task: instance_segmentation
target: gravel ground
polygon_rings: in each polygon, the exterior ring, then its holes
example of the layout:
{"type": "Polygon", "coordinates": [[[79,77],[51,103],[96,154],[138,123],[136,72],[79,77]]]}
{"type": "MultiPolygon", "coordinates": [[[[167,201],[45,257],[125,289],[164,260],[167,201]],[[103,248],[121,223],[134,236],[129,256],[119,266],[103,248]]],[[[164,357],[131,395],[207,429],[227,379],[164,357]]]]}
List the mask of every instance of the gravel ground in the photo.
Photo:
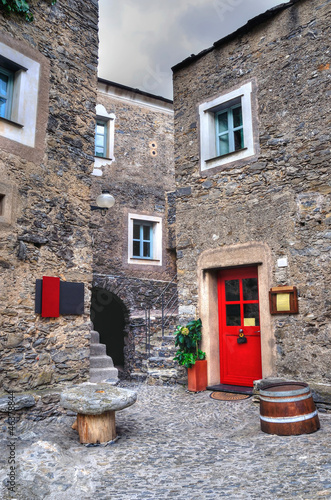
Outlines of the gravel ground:
{"type": "Polygon", "coordinates": [[[117,433],[120,437],[113,445],[89,447],[79,444],[78,435],[71,427],[75,417],[67,416],[35,422],[25,420],[16,424],[16,439],[10,437],[7,429],[0,437],[1,454],[0,499],[38,499],[63,500],[70,499],[139,500],[160,499],[211,500],[224,498],[235,499],[304,499],[331,499],[331,457],[330,448],[331,414],[320,413],[321,428],[318,432],[307,435],[284,437],[262,433],[259,424],[259,407],[251,398],[242,401],[224,402],[211,399],[210,392],[189,393],[181,386],[166,387],[123,383],[121,385],[137,391],[138,399],[134,405],[116,414],[117,433]],[[15,492],[8,491],[10,445],[15,442],[15,492]]]}

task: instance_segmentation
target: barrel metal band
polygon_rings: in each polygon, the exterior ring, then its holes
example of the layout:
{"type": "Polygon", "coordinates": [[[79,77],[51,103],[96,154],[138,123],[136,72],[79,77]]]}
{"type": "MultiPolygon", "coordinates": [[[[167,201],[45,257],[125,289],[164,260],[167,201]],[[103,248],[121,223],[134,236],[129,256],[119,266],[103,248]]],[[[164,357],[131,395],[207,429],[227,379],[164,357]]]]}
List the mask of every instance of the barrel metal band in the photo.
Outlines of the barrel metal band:
{"type": "Polygon", "coordinates": [[[297,390],[289,391],[282,391],[280,392],[276,391],[260,390],[260,395],[265,396],[275,396],[276,394],[281,397],[292,396],[303,394],[310,392],[310,390],[309,386],[307,387],[303,387],[297,390]]]}
{"type": "Polygon", "coordinates": [[[311,393],[308,394],[298,398],[284,398],[286,399],[278,398],[265,398],[260,396],[260,400],[267,402],[279,403],[296,402],[308,399],[312,397],[311,393]]]}
{"type": "Polygon", "coordinates": [[[265,417],[261,415],[260,414],[260,419],[266,422],[277,423],[283,423],[296,422],[308,420],[318,415],[318,413],[316,409],[315,411],[309,414],[291,417],[265,417]]]}

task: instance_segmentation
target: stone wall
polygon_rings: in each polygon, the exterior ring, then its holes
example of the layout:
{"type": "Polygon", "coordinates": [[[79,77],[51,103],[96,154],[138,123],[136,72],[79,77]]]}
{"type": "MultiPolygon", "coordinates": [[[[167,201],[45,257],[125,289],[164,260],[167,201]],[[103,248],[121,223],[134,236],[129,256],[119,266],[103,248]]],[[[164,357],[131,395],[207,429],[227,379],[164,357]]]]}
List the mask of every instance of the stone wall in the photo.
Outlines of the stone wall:
{"type": "Polygon", "coordinates": [[[216,251],[256,242],[266,245],[271,257],[267,264],[269,285],[296,285],[299,292],[299,314],[269,317],[273,340],[275,344],[273,375],[330,384],[330,298],[330,240],[331,236],[330,179],[330,132],[327,124],[330,111],[330,60],[326,41],[330,35],[330,3],[323,0],[300,0],[271,13],[250,24],[202,54],[174,67],[175,144],[177,196],[177,258],[180,308],[183,321],[201,314],[197,272],[198,258],[206,251],[216,251]],[[198,105],[250,80],[257,86],[257,116],[253,117],[258,124],[259,138],[259,152],[253,161],[201,173],[199,169],[199,126],[198,105]],[[278,259],[286,257],[288,261],[288,267],[278,267],[278,259]]]}
{"type": "Polygon", "coordinates": [[[1,18],[1,42],[12,44],[42,63],[42,78],[40,82],[37,115],[37,133],[35,147],[23,148],[14,141],[0,140],[1,157],[0,162],[0,193],[5,193],[9,204],[6,208],[7,220],[0,220],[1,312],[1,344],[0,379],[3,390],[23,391],[73,380],[78,381],[87,380],[89,367],[89,336],[90,328],[89,313],[91,274],[91,243],[88,226],[90,215],[90,174],[93,164],[98,37],[97,29],[98,15],[97,1],[59,0],[53,7],[47,2],[39,2],[34,11],[34,21],[30,24],[17,17],[1,18]],[[83,282],[85,286],[85,313],[81,316],[70,316],[55,318],[43,318],[34,312],[35,281],[45,276],[57,276],[66,281],[83,282]]]}
{"type": "Polygon", "coordinates": [[[106,114],[114,118],[115,126],[113,152],[113,157],[105,160],[98,158],[98,175],[93,176],[91,204],[105,188],[115,197],[115,204],[104,216],[96,211],[92,213],[91,228],[93,243],[93,256],[94,286],[109,291],[121,300],[126,311],[125,342],[125,369],[128,374],[139,363],[140,355],[138,351],[144,342],[145,322],[145,308],[152,304],[176,273],[174,239],[170,230],[174,225],[175,217],[174,202],[166,193],[174,191],[173,136],[173,111],[171,101],[104,80],[99,80],[98,105],[103,106],[106,114]],[[129,213],[162,218],[162,262],[128,262],[128,236],[129,228],[128,217],[129,213]],[[168,215],[171,211],[172,215],[171,221],[168,215]]]}

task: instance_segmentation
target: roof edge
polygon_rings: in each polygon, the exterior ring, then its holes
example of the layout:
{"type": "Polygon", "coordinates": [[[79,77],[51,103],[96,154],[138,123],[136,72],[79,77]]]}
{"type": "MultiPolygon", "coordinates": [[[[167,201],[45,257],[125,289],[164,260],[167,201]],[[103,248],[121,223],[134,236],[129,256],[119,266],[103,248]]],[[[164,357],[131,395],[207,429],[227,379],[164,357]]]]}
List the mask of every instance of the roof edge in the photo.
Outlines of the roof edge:
{"type": "Polygon", "coordinates": [[[114,87],[131,92],[147,97],[162,101],[169,104],[173,104],[173,101],[164,97],[156,95],[140,90],[141,89],[131,87],[111,81],[101,78],[98,77],[98,82],[99,82],[106,85],[114,87]]]}
{"type": "Polygon", "coordinates": [[[185,67],[198,60],[208,53],[212,51],[216,48],[218,48],[239,36],[249,32],[253,28],[272,18],[278,13],[286,9],[303,0],[291,0],[290,2],[277,5],[247,21],[247,23],[236,30],[217,41],[210,47],[204,50],[197,54],[198,55],[193,54],[182,61],[175,65],[171,68],[173,72],[175,72],[185,67]]]}

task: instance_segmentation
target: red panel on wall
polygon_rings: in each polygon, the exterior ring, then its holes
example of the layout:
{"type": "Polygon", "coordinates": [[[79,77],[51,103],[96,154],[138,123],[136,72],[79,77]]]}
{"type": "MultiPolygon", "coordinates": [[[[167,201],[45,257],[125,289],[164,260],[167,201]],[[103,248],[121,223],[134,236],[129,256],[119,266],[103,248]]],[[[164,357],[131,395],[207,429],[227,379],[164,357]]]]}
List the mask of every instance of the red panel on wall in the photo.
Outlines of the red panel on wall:
{"type": "Polygon", "coordinates": [[[43,276],[42,295],[42,317],[59,317],[59,310],[60,288],[60,278],[56,277],[51,277],[43,276]]]}

